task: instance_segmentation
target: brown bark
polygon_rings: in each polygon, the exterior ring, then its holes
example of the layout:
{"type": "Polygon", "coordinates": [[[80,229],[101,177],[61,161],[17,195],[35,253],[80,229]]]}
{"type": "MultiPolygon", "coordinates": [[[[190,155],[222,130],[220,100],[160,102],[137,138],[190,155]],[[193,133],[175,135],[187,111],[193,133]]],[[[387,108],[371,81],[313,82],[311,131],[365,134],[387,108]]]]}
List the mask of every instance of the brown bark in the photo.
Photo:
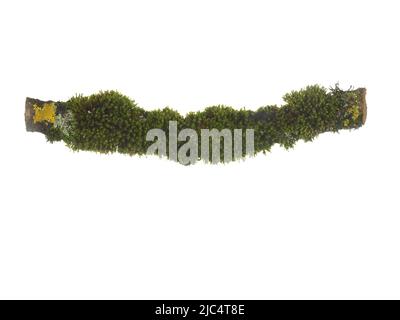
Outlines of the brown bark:
{"type": "Polygon", "coordinates": [[[359,106],[360,108],[360,112],[362,116],[362,124],[365,124],[367,116],[367,111],[366,94],[366,88],[360,88],[356,90],[358,90],[360,98],[359,106]]]}

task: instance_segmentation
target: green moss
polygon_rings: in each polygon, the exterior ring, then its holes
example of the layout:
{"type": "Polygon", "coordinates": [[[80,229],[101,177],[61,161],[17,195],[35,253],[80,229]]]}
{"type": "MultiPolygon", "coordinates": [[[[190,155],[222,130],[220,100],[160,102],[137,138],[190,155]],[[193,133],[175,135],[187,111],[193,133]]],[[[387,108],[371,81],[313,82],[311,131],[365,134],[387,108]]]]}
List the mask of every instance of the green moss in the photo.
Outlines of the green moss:
{"type": "Polygon", "coordinates": [[[147,111],[138,106],[133,100],[115,91],[107,91],[89,96],[75,96],[63,104],[64,112],[70,116],[67,123],[57,119],[55,128],[47,133],[48,141],[64,140],[68,146],[74,150],[87,150],[105,153],[120,152],[132,155],[137,154],[145,154],[152,142],[146,142],[146,135],[149,130],[155,128],[163,129],[168,136],[168,123],[173,120],[178,122],[178,130],[185,128],[191,128],[197,131],[200,136],[200,129],[255,129],[255,152],[268,152],[275,143],[287,148],[292,148],[298,140],[311,141],[321,133],[343,129],[356,128],[361,126],[361,114],[358,106],[359,96],[358,91],[345,91],[335,87],[328,90],[318,85],[314,85],[298,91],[293,91],[283,96],[284,104],[280,107],[274,105],[264,106],[254,111],[242,109],[236,110],[228,106],[220,105],[208,107],[201,111],[191,112],[183,116],[173,109],[167,108],[147,111]]]}

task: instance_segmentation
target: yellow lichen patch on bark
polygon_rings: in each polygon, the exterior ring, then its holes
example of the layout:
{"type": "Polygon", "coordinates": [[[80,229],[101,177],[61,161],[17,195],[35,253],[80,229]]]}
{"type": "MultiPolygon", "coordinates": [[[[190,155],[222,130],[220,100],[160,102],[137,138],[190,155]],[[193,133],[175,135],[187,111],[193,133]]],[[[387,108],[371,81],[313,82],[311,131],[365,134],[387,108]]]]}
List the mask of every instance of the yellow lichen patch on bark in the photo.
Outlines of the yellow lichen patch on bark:
{"type": "Polygon", "coordinates": [[[33,118],[34,123],[36,123],[46,121],[50,123],[54,124],[55,121],[56,107],[54,103],[43,103],[45,104],[41,107],[35,104],[33,105],[34,113],[35,111],[33,118]]]}
{"type": "Polygon", "coordinates": [[[360,106],[356,105],[354,106],[348,110],[348,114],[350,114],[353,120],[356,121],[360,115],[360,112],[359,107],[360,106]]]}

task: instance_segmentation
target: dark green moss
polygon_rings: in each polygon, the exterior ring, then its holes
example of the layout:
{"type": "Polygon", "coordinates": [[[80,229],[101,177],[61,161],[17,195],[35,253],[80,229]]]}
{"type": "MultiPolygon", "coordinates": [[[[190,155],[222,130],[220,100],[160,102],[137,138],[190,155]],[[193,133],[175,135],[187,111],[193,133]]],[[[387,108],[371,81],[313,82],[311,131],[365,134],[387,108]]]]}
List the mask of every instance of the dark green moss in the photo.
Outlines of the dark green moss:
{"type": "Polygon", "coordinates": [[[292,91],[284,96],[284,104],[280,107],[273,105],[261,107],[255,111],[242,109],[236,110],[230,107],[221,105],[209,107],[201,111],[188,113],[185,117],[181,115],[176,111],[169,108],[147,111],[138,106],[133,100],[115,91],[108,91],[88,96],[75,96],[63,104],[63,114],[68,112],[72,115],[67,136],[58,128],[53,128],[46,133],[48,141],[64,140],[68,146],[74,150],[89,150],[103,153],[118,152],[130,154],[145,154],[152,142],[146,142],[146,135],[149,130],[155,128],[163,129],[168,137],[169,121],[175,120],[178,124],[178,130],[189,128],[195,129],[200,137],[200,129],[255,129],[255,153],[269,151],[275,143],[287,148],[293,147],[298,140],[311,141],[321,133],[343,129],[359,128],[362,124],[362,117],[360,106],[360,91],[354,90],[345,91],[335,87],[329,90],[314,84],[298,91],[292,91]]]}

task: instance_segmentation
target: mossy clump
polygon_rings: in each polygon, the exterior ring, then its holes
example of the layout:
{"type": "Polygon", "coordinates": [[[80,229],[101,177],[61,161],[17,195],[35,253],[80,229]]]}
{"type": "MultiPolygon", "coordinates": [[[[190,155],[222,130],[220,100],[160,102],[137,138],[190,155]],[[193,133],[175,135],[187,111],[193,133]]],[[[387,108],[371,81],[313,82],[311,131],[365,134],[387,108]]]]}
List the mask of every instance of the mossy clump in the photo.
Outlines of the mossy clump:
{"type": "MultiPolygon", "coordinates": [[[[78,95],[63,103],[63,117],[68,114],[68,121],[64,121],[62,125],[57,125],[46,133],[49,141],[64,140],[68,146],[74,150],[87,150],[105,153],[119,152],[132,155],[137,154],[144,155],[152,142],[146,141],[146,135],[149,130],[156,128],[164,130],[168,139],[168,128],[169,121],[176,121],[178,125],[178,130],[186,128],[194,129],[200,135],[201,129],[254,129],[254,153],[269,151],[274,144],[278,144],[286,148],[292,148],[298,140],[311,141],[321,133],[330,131],[335,132],[341,129],[359,128],[363,123],[360,100],[363,93],[359,90],[341,90],[338,86],[328,89],[317,85],[313,85],[284,95],[284,104],[279,107],[275,105],[269,105],[261,107],[254,111],[244,109],[236,110],[228,106],[220,105],[208,107],[201,111],[191,112],[183,116],[173,109],[167,108],[148,111],[138,106],[135,101],[115,91],[107,91],[89,96],[78,95]]],[[[38,119],[54,123],[55,119],[50,105],[46,105],[38,111],[38,119]]]]}

